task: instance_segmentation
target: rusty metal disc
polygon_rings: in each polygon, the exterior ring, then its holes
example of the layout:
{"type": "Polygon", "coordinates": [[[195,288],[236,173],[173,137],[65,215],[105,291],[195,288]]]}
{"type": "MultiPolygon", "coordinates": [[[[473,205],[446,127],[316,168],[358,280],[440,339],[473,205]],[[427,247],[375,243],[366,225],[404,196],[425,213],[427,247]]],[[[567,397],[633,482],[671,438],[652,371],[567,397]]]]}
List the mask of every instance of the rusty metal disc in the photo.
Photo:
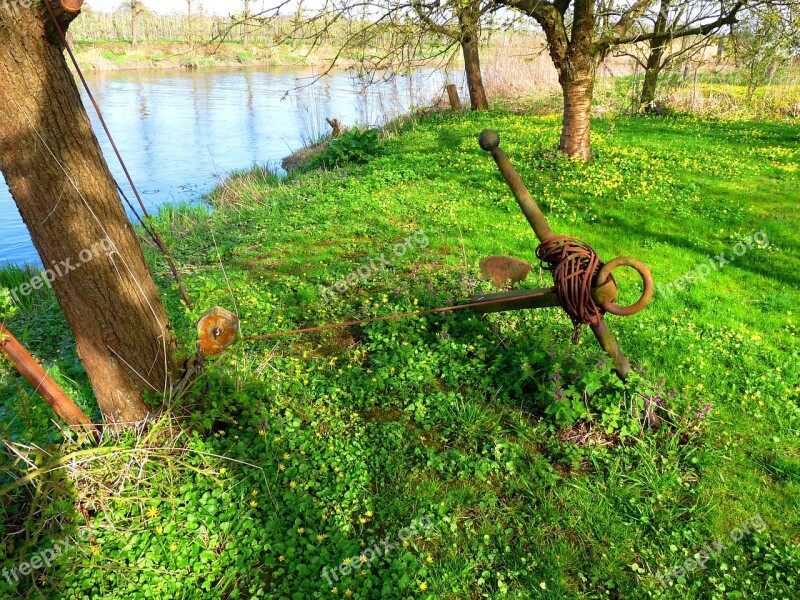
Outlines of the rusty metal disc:
{"type": "Polygon", "coordinates": [[[220,307],[215,307],[204,314],[200,319],[197,326],[198,331],[199,347],[200,354],[204,357],[216,356],[230,346],[237,340],[239,332],[239,319],[235,314],[220,307]]]}

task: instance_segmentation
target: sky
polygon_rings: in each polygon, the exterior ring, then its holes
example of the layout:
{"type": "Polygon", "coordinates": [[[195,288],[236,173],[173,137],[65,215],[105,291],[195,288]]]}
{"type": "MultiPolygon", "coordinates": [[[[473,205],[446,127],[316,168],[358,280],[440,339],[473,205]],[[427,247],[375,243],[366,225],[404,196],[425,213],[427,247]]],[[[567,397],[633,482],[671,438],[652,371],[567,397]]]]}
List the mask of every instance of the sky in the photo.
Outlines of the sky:
{"type": "MultiPolygon", "coordinates": [[[[195,0],[192,4],[202,4],[205,12],[211,14],[226,15],[241,11],[244,3],[240,0],[203,0],[199,2],[195,0]]],[[[148,9],[158,13],[168,14],[175,13],[186,13],[187,9],[186,0],[143,0],[148,9]]],[[[90,5],[93,9],[104,12],[111,12],[121,4],[123,0],[87,0],[86,4],[90,5]]],[[[251,11],[261,10],[262,3],[266,9],[277,5],[283,0],[251,0],[251,11]]],[[[310,5],[307,1],[303,4],[310,5]]]]}

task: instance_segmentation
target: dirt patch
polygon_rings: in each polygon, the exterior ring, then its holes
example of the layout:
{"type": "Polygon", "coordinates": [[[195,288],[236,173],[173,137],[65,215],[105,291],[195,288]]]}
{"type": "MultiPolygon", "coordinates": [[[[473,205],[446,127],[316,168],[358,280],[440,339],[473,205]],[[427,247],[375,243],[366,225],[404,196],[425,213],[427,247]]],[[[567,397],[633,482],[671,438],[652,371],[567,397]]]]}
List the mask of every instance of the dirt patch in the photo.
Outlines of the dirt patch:
{"type": "Polygon", "coordinates": [[[330,143],[326,142],[303,148],[284,158],[281,163],[282,168],[289,173],[296,172],[314,158],[324,152],[330,143]]]}

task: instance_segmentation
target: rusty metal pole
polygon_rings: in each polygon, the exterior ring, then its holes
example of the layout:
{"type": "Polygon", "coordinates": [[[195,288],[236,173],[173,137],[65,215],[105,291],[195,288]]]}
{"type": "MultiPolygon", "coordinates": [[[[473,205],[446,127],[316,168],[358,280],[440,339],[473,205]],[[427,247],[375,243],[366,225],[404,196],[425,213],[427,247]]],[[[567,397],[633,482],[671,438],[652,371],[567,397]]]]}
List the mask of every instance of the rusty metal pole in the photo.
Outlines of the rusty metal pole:
{"type": "MultiPolygon", "coordinates": [[[[486,130],[481,133],[479,140],[480,145],[483,150],[491,153],[500,171],[518,202],[521,209],[540,242],[545,242],[555,236],[545,217],[507,156],[500,147],[500,138],[496,131],[486,130]]],[[[617,373],[623,381],[631,371],[631,366],[614,335],[613,335],[601,316],[599,324],[590,326],[600,345],[608,354],[614,362],[617,373]]]]}
{"type": "Polygon", "coordinates": [[[64,391],[45,371],[9,331],[0,322],[0,349],[8,357],[12,364],[19,373],[33,388],[35,392],[42,396],[53,409],[59,417],[75,430],[92,434],[95,440],[99,440],[100,432],[85,413],[80,409],[64,391]]]}

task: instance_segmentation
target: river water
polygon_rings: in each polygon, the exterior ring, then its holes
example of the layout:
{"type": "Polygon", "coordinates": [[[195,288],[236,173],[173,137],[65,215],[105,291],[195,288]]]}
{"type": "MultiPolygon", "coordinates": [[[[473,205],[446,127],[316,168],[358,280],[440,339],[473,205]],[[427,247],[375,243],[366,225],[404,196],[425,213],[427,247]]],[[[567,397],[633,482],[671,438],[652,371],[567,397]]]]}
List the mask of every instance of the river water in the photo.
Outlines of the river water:
{"type": "MultiPolygon", "coordinates": [[[[401,114],[414,105],[425,105],[443,87],[444,73],[429,71],[364,88],[350,72],[338,72],[314,82],[314,72],[306,68],[257,68],[235,69],[126,71],[91,74],[88,81],[149,211],[166,202],[195,201],[230,171],[264,163],[278,166],[283,157],[304,146],[307,141],[331,130],[324,118],[337,118],[345,124],[379,125],[388,118],[401,114]]],[[[0,263],[40,263],[25,226],[0,175],[0,263]]],[[[129,187],[93,112],[88,110],[113,174],[128,194],[129,187]]]]}

